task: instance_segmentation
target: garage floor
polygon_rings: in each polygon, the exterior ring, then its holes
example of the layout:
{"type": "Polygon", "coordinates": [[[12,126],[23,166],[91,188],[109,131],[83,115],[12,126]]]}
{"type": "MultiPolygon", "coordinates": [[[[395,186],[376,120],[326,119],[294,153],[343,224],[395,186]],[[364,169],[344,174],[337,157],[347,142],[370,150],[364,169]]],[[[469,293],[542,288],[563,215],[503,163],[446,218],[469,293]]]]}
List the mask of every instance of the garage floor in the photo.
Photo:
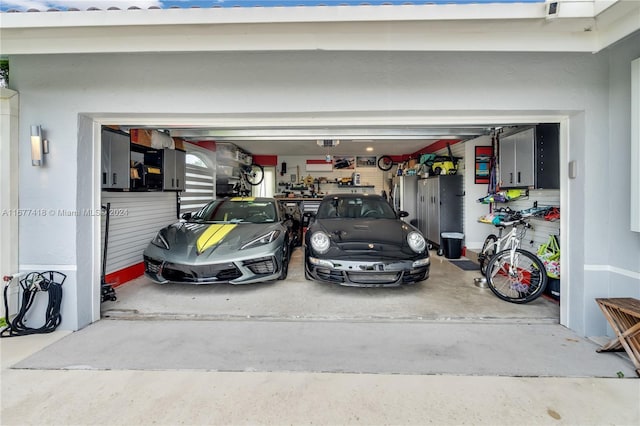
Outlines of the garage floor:
{"type": "Polygon", "coordinates": [[[554,323],[559,323],[559,303],[542,297],[529,304],[519,305],[501,301],[490,290],[476,287],[472,279],[480,276],[479,271],[464,271],[443,257],[432,254],[431,278],[415,286],[394,288],[351,288],[305,280],[303,269],[303,249],[297,248],[292,256],[288,279],[280,281],[242,286],[222,285],[187,286],[183,285],[156,285],[143,276],[116,288],[118,301],[102,303],[103,317],[116,318],[171,318],[224,319],[229,318],[333,320],[410,320],[554,323]]]}

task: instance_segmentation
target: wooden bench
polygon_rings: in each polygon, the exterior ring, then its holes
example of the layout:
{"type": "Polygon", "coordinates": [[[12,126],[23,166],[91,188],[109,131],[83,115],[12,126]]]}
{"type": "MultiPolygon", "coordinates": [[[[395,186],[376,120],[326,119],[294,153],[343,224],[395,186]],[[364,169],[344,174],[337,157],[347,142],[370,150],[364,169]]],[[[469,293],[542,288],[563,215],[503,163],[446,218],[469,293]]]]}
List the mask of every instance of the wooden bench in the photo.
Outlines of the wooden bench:
{"type": "Polygon", "coordinates": [[[632,298],[597,298],[596,301],[611,326],[617,337],[598,349],[597,352],[618,351],[625,350],[629,356],[635,367],[637,375],[640,377],[640,300],[632,298]]]}

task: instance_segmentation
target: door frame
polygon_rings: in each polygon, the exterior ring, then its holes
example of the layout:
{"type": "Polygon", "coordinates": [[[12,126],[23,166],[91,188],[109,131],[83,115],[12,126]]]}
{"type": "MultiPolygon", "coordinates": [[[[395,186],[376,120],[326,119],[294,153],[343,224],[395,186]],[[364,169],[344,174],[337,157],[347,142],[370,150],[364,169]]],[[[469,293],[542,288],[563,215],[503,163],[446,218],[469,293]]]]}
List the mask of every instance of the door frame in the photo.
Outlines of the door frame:
{"type": "MultiPolygon", "coordinates": [[[[188,127],[245,128],[281,127],[296,128],[316,126],[326,127],[371,125],[392,127],[413,126],[448,126],[479,125],[494,126],[496,122],[505,125],[522,125],[546,122],[560,122],[560,202],[563,213],[560,220],[560,229],[567,229],[568,219],[571,213],[568,194],[568,162],[570,113],[528,114],[514,115],[512,111],[502,113],[490,112],[471,115],[463,111],[447,116],[440,116],[428,111],[387,111],[382,117],[380,112],[345,111],[326,113],[322,112],[265,114],[245,113],[224,113],[194,116],[182,114],[171,116],[164,114],[79,114],[78,167],[78,208],[100,209],[101,191],[100,187],[101,151],[100,129],[103,124],[118,124],[122,126],[144,126],[164,128],[188,123],[188,127]]],[[[92,282],[91,291],[77,295],[79,328],[100,319],[100,217],[77,217],[77,235],[84,235],[77,240],[78,282],[92,282]],[[85,303],[88,309],[82,308],[85,303]]],[[[561,266],[563,277],[561,283],[560,324],[569,327],[571,291],[569,286],[571,270],[567,231],[560,234],[560,241],[562,253],[561,266]]]]}

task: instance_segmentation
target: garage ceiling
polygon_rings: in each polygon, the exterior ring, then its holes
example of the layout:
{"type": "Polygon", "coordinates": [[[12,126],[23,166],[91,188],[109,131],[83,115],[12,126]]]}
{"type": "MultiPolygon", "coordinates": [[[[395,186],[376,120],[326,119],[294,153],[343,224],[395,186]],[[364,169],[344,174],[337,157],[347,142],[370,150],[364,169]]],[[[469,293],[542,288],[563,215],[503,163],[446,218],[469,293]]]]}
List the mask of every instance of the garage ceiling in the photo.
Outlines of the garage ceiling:
{"type": "Polygon", "coordinates": [[[408,127],[370,127],[330,127],[223,129],[187,128],[176,128],[168,129],[171,135],[190,141],[205,141],[230,142],[255,155],[330,155],[361,155],[367,152],[366,148],[372,147],[371,155],[402,155],[416,152],[440,140],[463,141],[489,134],[492,128],[484,126],[462,126],[452,127],[448,126],[408,127]],[[322,141],[338,141],[325,144],[336,146],[326,147],[322,141]]]}

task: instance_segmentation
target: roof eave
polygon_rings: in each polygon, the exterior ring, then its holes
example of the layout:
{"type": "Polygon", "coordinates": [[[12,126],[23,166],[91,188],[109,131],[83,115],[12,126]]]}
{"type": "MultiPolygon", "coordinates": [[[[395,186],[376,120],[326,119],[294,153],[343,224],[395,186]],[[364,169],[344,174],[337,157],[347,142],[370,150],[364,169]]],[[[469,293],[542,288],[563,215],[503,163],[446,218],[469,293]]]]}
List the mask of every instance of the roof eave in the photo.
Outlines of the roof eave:
{"type": "Polygon", "coordinates": [[[113,10],[32,12],[24,13],[0,13],[1,27],[7,29],[58,28],[120,26],[190,25],[281,23],[367,22],[365,21],[388,22],[413,20],[424,21],[465,21],[533,19],[545,17],[545,3],[520,3],[516,4],[426,4],[422,5],[336,6],[259,7],[217,8],[163,9],[113,10]]]}
{"type": "Polygon", "coordinates": [[[130,52],[237,51],[363,50],[368,51],[499,51],[562,52],[596,52],[640,29],[640,2],[623,2],[612,0],[600,5],[598,16],[591,16],[595,8],[580,10],[560,9],[561,15],[548,18],[545,3],[372,6],[296,7],[209,9],[130,10],[124,11],[0,13],[0,34],[3,55],[34,54],[130,52]]]}

